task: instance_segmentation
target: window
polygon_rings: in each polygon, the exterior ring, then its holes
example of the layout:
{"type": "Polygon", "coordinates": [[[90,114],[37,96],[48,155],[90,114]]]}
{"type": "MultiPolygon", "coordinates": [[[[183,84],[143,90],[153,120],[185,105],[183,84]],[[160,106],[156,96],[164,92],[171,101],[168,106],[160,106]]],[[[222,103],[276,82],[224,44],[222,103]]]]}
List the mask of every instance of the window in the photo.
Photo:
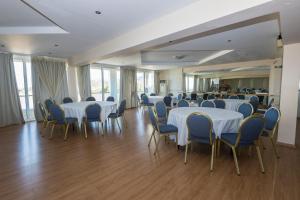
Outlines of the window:
{"type": "Polygon", "coordinates": [[[138,95],[144,93],[148,94],[153,93],[155,92],[154,83],[154,72],[152,71],[148,71],[144,72],[142,71],[138,71],[136,72],[137,80],[137,91],[138,95]]]}
{"type": "Polygon", "coordinates": [[[91,67],[90,70],[91,87],[91,95],[97,99],[95,100],[101,101],[102,99],[102,75],[101,68],[95,68],[91,67]]]}
{"type": "Polygon", "coordinates": [[[138,95],[139,95],[146,92],[145,89],[144,85],[145,87],[144,81],[145,83],[144,76],[144,72],[138,72],[136,73],[137,81],[137,91],[138,95]]]}
{"type": "Polygon", "coordinates": [[[23,115],[25,121],[30,121],[35,120],[34,113],[33,98],[32,87],[32,83],[31,64],[30,59],[27,57],[16,57],[18,56],[14,57],[14,66],[16,78],[18,89],[19,96],[21,104],[21,107],[23,115]]]}
{"type": "Polygon", "coordinates": [[[188,76],[188,74],[185,78],[186,86],[186,92],[193,92],[194,90],[194,76],[188,76]]]}
{"type": "Polygon", "coordinates": [[[145,72],[145,78],[146,76],[145,83],[145,92],[151,94],[149,93],[153,93],[155,92],[154,83],[154,73],[153,71],[151,72],[145,72]]]}

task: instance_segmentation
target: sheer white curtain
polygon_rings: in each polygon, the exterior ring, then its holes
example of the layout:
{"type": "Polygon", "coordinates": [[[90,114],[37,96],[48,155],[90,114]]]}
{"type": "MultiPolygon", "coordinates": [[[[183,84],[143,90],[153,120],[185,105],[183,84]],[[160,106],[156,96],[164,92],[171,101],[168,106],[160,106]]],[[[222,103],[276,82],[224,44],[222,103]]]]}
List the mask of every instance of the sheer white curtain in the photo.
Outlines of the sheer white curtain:
{"type": "Polygon", "coordinates": [[[183,93],[185,93],[187,88],[186,87],[186,75],[183,71],[182,73],[182,89],[183,93]]]}
{"type": "Polygon", "coordinates": [[[91,96],[91,87],[90,70],[90,65],[86,65],[84,66],[78,67],[77,70],[78,81],[79,91],[81,99],[81,100],[85,100],[86,98],[91,96]]]}
{"type": "Polygon", "coordinates": [[[160,81],[159,76],[159,71],[154,71],[154,92],[158,95],[160,91],[159,90],[160,81]]]}
{"type": "Polygon", "coordinates": [[[19,97],[18,91],[15,74],[12,54],[10,54],[0,53],[0,127],[2,127],[13,124],[19,124],[24,122],[19,97]]]}
{"type": "Polygon", "coordinates": [[[120,71],[120,84],[121,82],[120,89],[120,100],[126,99],[126,108],[132,108],[137,106],[136,97],[137,99],[137,89],[136,70],[134,69],[129,69],[121,68],[120,71]]]}
{"type": "Polygon", "coordinates": [[[67,78],[66,69],[66,65],[64,61],[54,59],[50,58],[38,57],[32,57],[32,71],[33,91],[35,116],[38,121],[43,119],[42,118],[39,108],[38,103],[39,102],[45,103],[44,102],[47,98],[51,98],[55,100],[59,104],[62,102],[63,98],[69,96],[68,91],[67,78]]]}

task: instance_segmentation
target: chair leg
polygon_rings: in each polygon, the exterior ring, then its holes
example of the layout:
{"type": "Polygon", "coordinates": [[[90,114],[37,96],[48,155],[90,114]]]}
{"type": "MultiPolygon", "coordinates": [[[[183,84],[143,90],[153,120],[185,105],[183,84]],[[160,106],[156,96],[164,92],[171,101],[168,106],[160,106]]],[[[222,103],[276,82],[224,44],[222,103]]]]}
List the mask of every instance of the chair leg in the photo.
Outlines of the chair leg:
{"type": "Polygon", "coordinates": [[[83,122],[84,130],[85,137],[87,140],[87,126],[86,122],[83,122]]]}
{"type": "Polygon", "coordinates": [[[158,147],[160,140],[160,135],[157,142],[156,140],[155,133],[153,136],[155,143],[155,148],[154,155],[155,155],[157,151],[158,153],[158,147]]]}
{"type": "Polygon", "coordinates": [[[53,123],[53,124],[50,135],[50,139],[52,139],[55,126],[55,123],[53,123]]]}
{"type": "Polygon", "coordinates": [[[271,137],[270,138],[272,144],[273,150],[278,160],[280,157],[278,153],[274,139],[271,137]]]}
{"type": "Polygon", "coordinates": [[[118,121],[118,118],[114,119],[116,120],[118,127],[121,133],[121,129],[118,121]]]}
{"type": "Polygon", "coordinates": [[[103,122],[101,122],[102,134],[102,136],[104,136],[105,128],[104,130],[103,122]]]}
{"type": "Polygon", "coordinates": [[[178,150],[178,134],[176,132],[176,147],[178,150]]]}
{"type": "Polygon", "coordinates": [[[240,172],[237,158],[235,147],[231,147],[232,149],[233,154],[234,158],[235,165],[237,173],[237,175],[240,175],[240,172]]]}
{"type": "Polygon", "coordinates": [[[150,138],[148,143],[148,147],[150,147],[150,144],[153,136],[155,132],[155,130],[153,130],[153,131],[150,138]]]}
{"type": "Polygon", "coordinates": [[[69,127],[70,124],[67,124],[65,132],[64,140],[68,139],[67,138],[67,135],[69,127]]]}
{"type": "Polygon", "coordinates": [[[213,171],[213,165],[214,157],[215,151],[214,153],[215,147],[215,142],[214,142],[211,147],[211,160],[210,167],[210,171],[213,171]]]}
{"type": "Polygon", "coordinates": [[[184,164],[188,163],[187,162],[187,158],[188,148],[189,143],[187,143],[185,147],[185,153],[184,164]]]}
{"type": "Polygon", "coordinates": [[[260,151],[259,145],[257,144],[255,144],[257,153],[259,160],[260,165],[262,173],[265,173],[264,167],[261,154],[260,151]]]}
{"type": "Polygon", "coordinates": [[[217,156],[220,156],[220,153],[221,141],[220,139],[217,139],[217,156]]]}

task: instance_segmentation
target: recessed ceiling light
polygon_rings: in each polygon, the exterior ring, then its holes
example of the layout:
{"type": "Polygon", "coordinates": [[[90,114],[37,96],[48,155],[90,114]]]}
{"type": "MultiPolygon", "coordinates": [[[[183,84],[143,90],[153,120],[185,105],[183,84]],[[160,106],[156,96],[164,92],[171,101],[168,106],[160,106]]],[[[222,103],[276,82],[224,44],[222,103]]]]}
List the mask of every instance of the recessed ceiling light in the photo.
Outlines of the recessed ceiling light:
{"type": "Polygon", "coordinates": [[[174,41],[170,40],[169,43],[172,43],[174,41]]]}
{"type": "Polygon", "coordinates": [[[58,47],[60,45],[58,44],[54,44],[54,47],[58,47]]]}
{"type": "Polygon", "coordinates": [[[98,10],[97,11],[96,9],[95,14],[99,15],[103,13],[102,12],[98,10]]]}

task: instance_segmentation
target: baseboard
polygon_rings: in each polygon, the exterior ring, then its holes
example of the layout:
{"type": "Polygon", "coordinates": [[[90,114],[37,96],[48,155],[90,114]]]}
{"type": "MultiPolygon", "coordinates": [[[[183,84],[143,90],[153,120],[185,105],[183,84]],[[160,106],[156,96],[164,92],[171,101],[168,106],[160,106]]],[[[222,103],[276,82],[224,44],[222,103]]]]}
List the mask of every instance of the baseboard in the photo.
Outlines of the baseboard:
{"type": "Polygon", "coordinates": [[[295,145],[281,142],[277,142],[278,145],[284,147],[295,149],[296,149],[296,145],[294,144],[295,145]]]}

